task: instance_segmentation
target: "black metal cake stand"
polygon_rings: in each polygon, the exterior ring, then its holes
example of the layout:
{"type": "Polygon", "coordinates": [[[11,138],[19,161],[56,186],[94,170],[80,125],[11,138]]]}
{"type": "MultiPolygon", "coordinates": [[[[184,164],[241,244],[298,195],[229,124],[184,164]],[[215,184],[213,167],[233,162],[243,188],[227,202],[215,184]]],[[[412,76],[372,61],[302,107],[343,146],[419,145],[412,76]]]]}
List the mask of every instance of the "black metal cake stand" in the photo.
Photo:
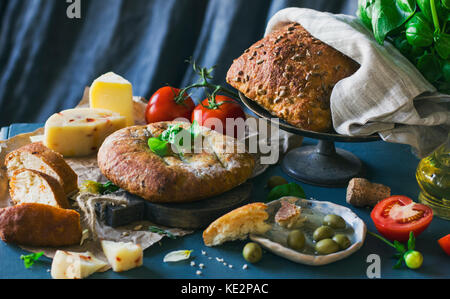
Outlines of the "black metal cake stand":
{"type": "Polygon", "coordinates": [[[378,135],[362,136],[347,136],[338,134],[334,132],[324,133],[303,130],[288,124],[272,115],[258,104],[239,93],[240,99],[247,108],[258,116],[265,119],[274,124],[278,125],[281,129],[294,134],[319,140],[317,146],[301,146],[290,151],[286,154],[281,163],[282,170],[290,176],[304,183],[325,187],[345,187],[352,178],[365,176],[364,166],[360,159],[351,152],[341,149],[335,147],[335,142],[369,142],[381,140],[378,135]]]}

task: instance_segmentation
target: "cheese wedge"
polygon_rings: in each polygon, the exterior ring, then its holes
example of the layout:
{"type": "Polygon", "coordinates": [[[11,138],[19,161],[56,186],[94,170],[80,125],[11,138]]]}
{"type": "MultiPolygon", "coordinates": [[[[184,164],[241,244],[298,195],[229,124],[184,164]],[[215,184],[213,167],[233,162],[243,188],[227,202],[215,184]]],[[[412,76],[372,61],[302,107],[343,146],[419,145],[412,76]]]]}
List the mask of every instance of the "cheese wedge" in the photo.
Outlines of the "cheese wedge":
{"type": "Polygon", "coordinates": [[[105,267],[109,265],[108,264],[94,257],[92,253],[88,252],[84,253],[80,253],[58,250],[55,254],[52,264],[51,270],[51,274],[52,278],[57,279],[82,279],[87,277],[105,267]]]}
{"type": "Polygon", "coordinates": [[[90,107],[110,110],[118,113],[126,118],[128,127],[134,125],[133,106],[133,95],[132,86],[130,82],[115,73],[109,72],[109,73],[102,75],[93,82],[90,88],[90,107]]]}
{"type": "Polygon", "coordinates": [[[106,137],[120,129],[126,127],[126,118],[116,113],[108,110],[102,109],[78,108],[80,109],[69,109],[53,115],[46,121],[45,128],[44,145],[66,157],[87,156],[96,153],[106,137]]]}
{"type": "Polygon", "coordinates": [[[138,244],[131,243],[117,242],[103,240],[101,243],[103,251],[109,263],[112,267],[113,271],[117,272],[121,272],[125,271],[141,266],[143,263],[143,251],[142,247],[138,244]]]}

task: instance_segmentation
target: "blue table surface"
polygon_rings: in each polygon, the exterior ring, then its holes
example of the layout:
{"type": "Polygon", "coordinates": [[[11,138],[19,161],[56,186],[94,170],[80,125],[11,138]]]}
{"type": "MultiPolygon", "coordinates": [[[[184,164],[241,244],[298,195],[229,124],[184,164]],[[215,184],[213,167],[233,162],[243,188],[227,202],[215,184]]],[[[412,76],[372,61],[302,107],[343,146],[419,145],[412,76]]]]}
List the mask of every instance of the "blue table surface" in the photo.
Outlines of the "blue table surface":
{"type": "MultiPolygon", "coordinates": [[[[204,247],[201,231],[175,240],[166,238],[144,251],[144,263],[142,267],[121,273],[110,271],[95,274],[89,278],[130,278],[151,279],[168,278],[191,279],[203,278],[226,279],[272,279],[285,278],[290,279],[309,278],[367,278],[368,267],[372,264],[366,260],[370,254],[376,254],[381,258],[380,278],[450,278],[450,258],[442,251],[437,242],[439,238],[450,233],[450,221],[435,217],[428,229],[417,238],[416,247],[424,256],[424,264],[419,270],[401,269],[392,269],[395,262],[393,249],[369,234],[362,248],[348,258],[328,265],[317,267],[298,264],[275,255],[265,250],[263,258],[258,264],[249,264],[248,269],[243,270],[242,266],[246,263],[241,254],[245,241],[229,242],[214,248],[204,247]],[[183,249],[193,250],[192,259],[198,266],[202,262],[205,266],[200,276],[196,275],[199,266],[191,267],[189,261],[174,263],[163,263],[163,257],[169,252],[183,249]],[[226,263],[233,265],[233,269],[216,261],[216,257],[223,258],[226,263]],[[206,256],[201,252],[206,250],[206,256]]],[[[411,152],[410,147],[403,145],[387,143],[381,141],[366,143],[336,143],[337,147],[351,151],[361,159],[367,168],[367,179],[390,186],[393,194],[402,194],[417,200],[419,190],[415,177],[415,171],[419,161],[411,152]]],[[[51,259],[43,258],[30,269],[25,269],[20,256],[28,253],[16,246],[0,242],[0,278],[22,278],[43,279],[50,278],[51,259]]],[[[351,208],[367,225],[369,231],[376,231],[370,216],[370,210],[365,208],[355,208],[347,204],[345,200],[346,188],[322,188],[301,183],[308,197],[324,201],[329,201],[351,208]]],[[[264,201],[268,192],[263,186],[272,175],[282,175],[291,182],[296,181],[284,174],[279,166],[271,166],[266,172],[252,180],[254,184],[252,195],[252,201],[264,201]]],[[[43,124],[15,124],[2,131],[5,137],[11,137],[17,134],[32,131],[43,124]]],[[[316,144],[315,140],[306,138],[304,144],[316,144]]]]}

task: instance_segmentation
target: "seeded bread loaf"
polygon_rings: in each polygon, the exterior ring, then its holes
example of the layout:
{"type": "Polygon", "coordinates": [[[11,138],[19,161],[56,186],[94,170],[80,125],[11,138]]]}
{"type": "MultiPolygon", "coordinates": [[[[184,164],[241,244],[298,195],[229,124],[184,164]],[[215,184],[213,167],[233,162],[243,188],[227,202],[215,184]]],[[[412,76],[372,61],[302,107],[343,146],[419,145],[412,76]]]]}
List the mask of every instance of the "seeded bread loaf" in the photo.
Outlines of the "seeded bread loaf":
{"type": "Polygon", "coordinates": [[[10,179],[9,183],[11,199],[14,204],[29,203],[38,203],[45,204],[64,209],[69,208],[70,206],[65,193],[61,185],[52,177],[38,171],[27,169],[18,169],[10,179]]]}
{"type": "Polygon", "coordinates": [[[289,23],[268,35],[247,49],[244,54],[234,61],[227,74],[227,82],[241,92],[248,98],[256,102],[275,116],[298,128],[312,131],[323,132],[331,130],[332,126],[330,103],[331,92],[337,82],[355,73],[360,66],[353,60],[312,36],[300,25],[296,23],[289,23]]]}
{"type": "Polygon", "coordinates": [[[236,209],[219,218],[209,225],[209,226],[203,233],[203,238],[205,246],[216,246],[228,241],[230,241],[247,238],[249,234],[262,234],[266,232],[271,228],[270,224],[265,223],[269,216],[266,210],[267,209],[267,205],[263,203],[252,203],[236,209]]]}
{"type": "Polygon", "coordinates": [[[8,154],[5,158],[5,165],[7,168],[8,177],[12,177],[17,170],[22,169],[29,169],[38,171],[56,179],[63,188],[66,195],[70,195],[78,190],[78,178],[76,174],[69,165],[68,165],[60,154],[44,146],[41,142],[37,142],[22,147],[8,154]]]}
{"type": "Polygon", "coordinates": [[[4,242],[29,246],[44,246],[55,247],[73,245],[80,243],[82,234],[80,220],[80,214],[74,210],[57,208],[49,205],[34,203],[26,203],[0,209],[0,237],[4,242]]]}

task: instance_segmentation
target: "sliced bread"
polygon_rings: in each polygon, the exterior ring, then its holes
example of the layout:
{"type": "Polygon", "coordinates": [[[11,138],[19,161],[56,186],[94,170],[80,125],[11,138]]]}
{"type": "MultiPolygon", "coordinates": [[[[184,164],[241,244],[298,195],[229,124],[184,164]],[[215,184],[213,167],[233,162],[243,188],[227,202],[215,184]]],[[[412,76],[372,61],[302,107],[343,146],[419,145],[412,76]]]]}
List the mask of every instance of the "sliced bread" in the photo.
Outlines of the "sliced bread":
{"type": "Polygon", "coordinates": [[[10,179],[9,183],[11,199],[15,205],[25,203],[35,203],[44,204],[65,209],[70,207],[70,206],[65,193],[61,185],[53,177],[37,171],[28,169],[18,169],[10,179]]]}
{"type": "Polygon", "coordinates": [[[77,175],[67,163],[60,154],[46,147],[40,142],[36,142],[22,147],[8,154],[5,159],[5,165],[7,168],[8,177],[12,177],[17,170],[22,169],[29,169],[38,171],[52,177],[57,180],[62,187],[66,195],[70,195],[78,190],[78,179],[77,175]]]}
{"type": "Polygon", "coordinates": [[[214,246],[219,245],[227,241],[231,241],[241,239],[246,239],[249,234],[262,234],[268,231],[272,226],[264,221],[270,217],[266,211],[267,205],[263,203],[252,203],[236,209],[215,220],[203,233],[203,238],[205,246],[214,246]]]}

